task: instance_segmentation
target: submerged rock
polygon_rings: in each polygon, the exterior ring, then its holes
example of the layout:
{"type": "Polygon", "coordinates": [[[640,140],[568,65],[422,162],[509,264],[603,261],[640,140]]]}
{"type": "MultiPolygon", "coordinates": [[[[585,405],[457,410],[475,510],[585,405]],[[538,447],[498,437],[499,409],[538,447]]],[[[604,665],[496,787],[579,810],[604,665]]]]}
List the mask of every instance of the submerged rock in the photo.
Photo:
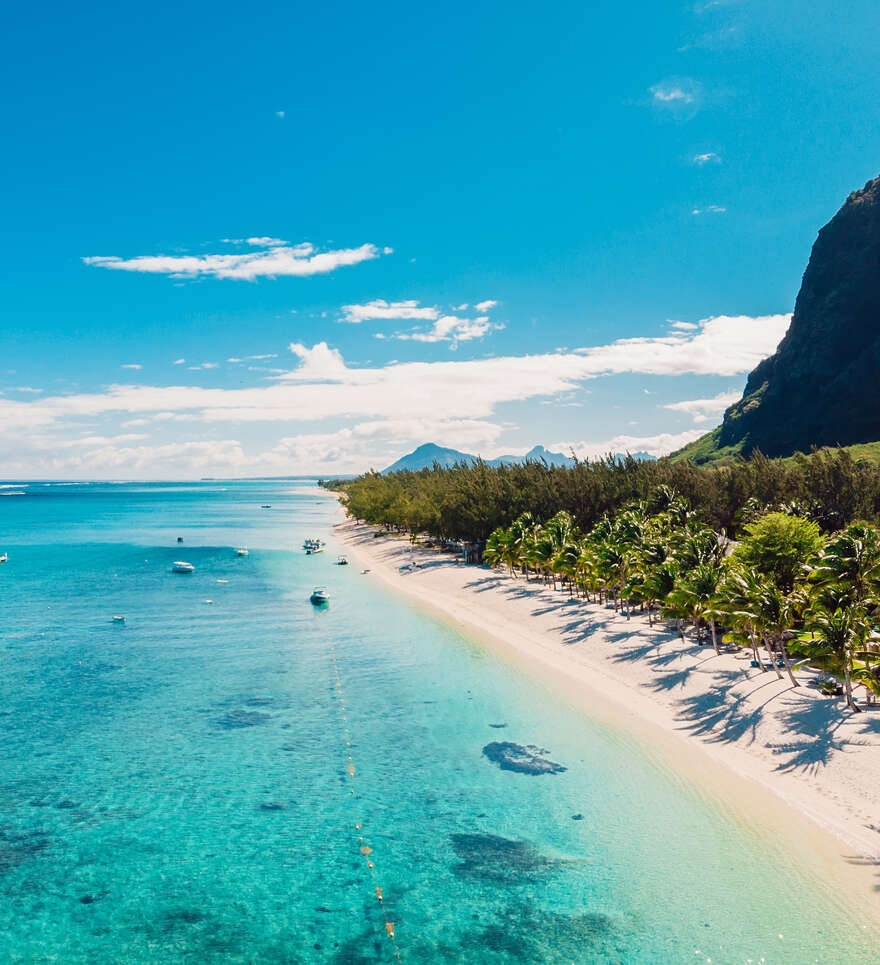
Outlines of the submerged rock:
{"type": "Polygon", "coordinates": [[[260,712],[255,711],[231,710],[215,721],[216,725],[223,729],[238,729],[261,725],[267,723],[272,719],[270,715],[260,712]]]}
{"type": "Polygon", "coordinates": [[[537,963],[544,965],[568,965],[572,962],[630,961],[626,930],[617,921],[602,913],[568,915],[546,911],[529,904],[508,906],[481,927],[463,934],[460,940],[461,947],[486,960],[537,963]]]}
{"type": "Polygon", "coordinates": [[[507,727],[507,723],[492,723],[488,725],[495,729],[502,729],[507,727]]]}
{"type": "Polygon", "coordinates": [[[558,862],[545,856],[529,842],[509,839],[497,835],[477,833],[455,833],[449,838],[460,862],[452,869],[458,877],[474,877],[497,882],[513,882],[549,871],[558,862]]]}
{"type": "Polygon", "coordinates": [[[260,804],[259,809],[262,811],[272,812],[285,810],[286,806],[283,802],[275,801],[265,802],[260,804]]]}
{"type": "Polygon", "coordinates": [[[46,833],[38,830],[28,831],[19,831],[11,828],[1,827],[0,832],[0,875],[7,873],[37,855],[49,846],[49,839],[46,833]]]}
{"type": "Polygon", "coordinates": [[[484,746],[483,753],[489,760],[496,764],[503,770],[508,770],[531,775],[554,774],[566,771],[566,767],[545,757],[550,752],[535,745],[521,745],[506,741],[492,742],[484,746]]]}

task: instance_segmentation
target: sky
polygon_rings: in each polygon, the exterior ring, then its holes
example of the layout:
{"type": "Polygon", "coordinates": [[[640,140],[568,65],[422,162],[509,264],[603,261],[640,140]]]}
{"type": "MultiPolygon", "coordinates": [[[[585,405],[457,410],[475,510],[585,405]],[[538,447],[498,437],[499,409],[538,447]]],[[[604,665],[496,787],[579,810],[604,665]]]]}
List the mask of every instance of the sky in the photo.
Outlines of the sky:
{"type": "Polygon", "coordinates": [[[522,453],[536,444],[586,457],[621,451],[669,452],[713,427],[741,392],[748,372],[783,337],[816,233],[852,191],[880,172],[880,59],[875,55],[880,9],[866,0],[713,0],[679,5],[667,2],[446,3],[203,4],[184,1],[137,6],[99,3],[6,11],[0,78],[3,123],[0,293],[0,478],[186,478],[356,472],[383,467],[424,441],[482,454],[522,453]]]}

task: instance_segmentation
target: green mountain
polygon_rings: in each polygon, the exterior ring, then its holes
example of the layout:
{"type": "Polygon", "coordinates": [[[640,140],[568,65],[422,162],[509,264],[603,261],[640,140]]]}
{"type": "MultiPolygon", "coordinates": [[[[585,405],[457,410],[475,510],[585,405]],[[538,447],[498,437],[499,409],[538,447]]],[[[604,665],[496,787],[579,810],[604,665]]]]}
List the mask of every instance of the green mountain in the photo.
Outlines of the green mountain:
{"type": "Polygon", "coordinates": [[[880,439],[880,176],[849,196],[832,220],[819,231],[803,278],[790,327],[774,355],[760,363],[749,375],[742,399],[728,409],[720,426],[671,456],[701,464],[719,463],[758,450],[770,457],[783,457],[814,448],[870,443],[880,439]]]}

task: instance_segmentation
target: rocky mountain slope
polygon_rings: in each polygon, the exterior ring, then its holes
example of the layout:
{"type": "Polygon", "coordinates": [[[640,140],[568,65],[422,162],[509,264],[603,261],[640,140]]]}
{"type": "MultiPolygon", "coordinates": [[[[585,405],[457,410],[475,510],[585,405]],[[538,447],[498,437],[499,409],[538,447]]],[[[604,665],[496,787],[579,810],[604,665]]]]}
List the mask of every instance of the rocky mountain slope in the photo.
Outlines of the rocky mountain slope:
{"type": "Polygon", "coordinates": [[[880,440],[880,176],[849,196],[832,220],[820,230],[804,275],[791,324],[775,354],[761,362],[749,376],[742,399],[727,410],[721,426],[679,453],[698,462],[711,462],[738,453],[746,456],[757,448],[767,456],[784,456],[816,447],[852,444],[880,440]]]}

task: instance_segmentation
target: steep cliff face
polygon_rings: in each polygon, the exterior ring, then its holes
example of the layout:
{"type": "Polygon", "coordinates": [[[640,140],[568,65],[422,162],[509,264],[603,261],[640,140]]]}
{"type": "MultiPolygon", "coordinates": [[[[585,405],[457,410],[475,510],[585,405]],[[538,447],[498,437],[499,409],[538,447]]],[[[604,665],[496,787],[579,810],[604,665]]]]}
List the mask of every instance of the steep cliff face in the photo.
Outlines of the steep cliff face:
{"type": "Polygon", "coordinates": [[[761,362],[749,376],[742,400],[728,409],[712,443],[713,450],[730,447],[745,455],[758,448],[767,456],[783,456],[812,448],[880,440],[880,176],[852,194],[831,221],[820,230],[801,284],[790,328],[773,356],[761,362]]]}

